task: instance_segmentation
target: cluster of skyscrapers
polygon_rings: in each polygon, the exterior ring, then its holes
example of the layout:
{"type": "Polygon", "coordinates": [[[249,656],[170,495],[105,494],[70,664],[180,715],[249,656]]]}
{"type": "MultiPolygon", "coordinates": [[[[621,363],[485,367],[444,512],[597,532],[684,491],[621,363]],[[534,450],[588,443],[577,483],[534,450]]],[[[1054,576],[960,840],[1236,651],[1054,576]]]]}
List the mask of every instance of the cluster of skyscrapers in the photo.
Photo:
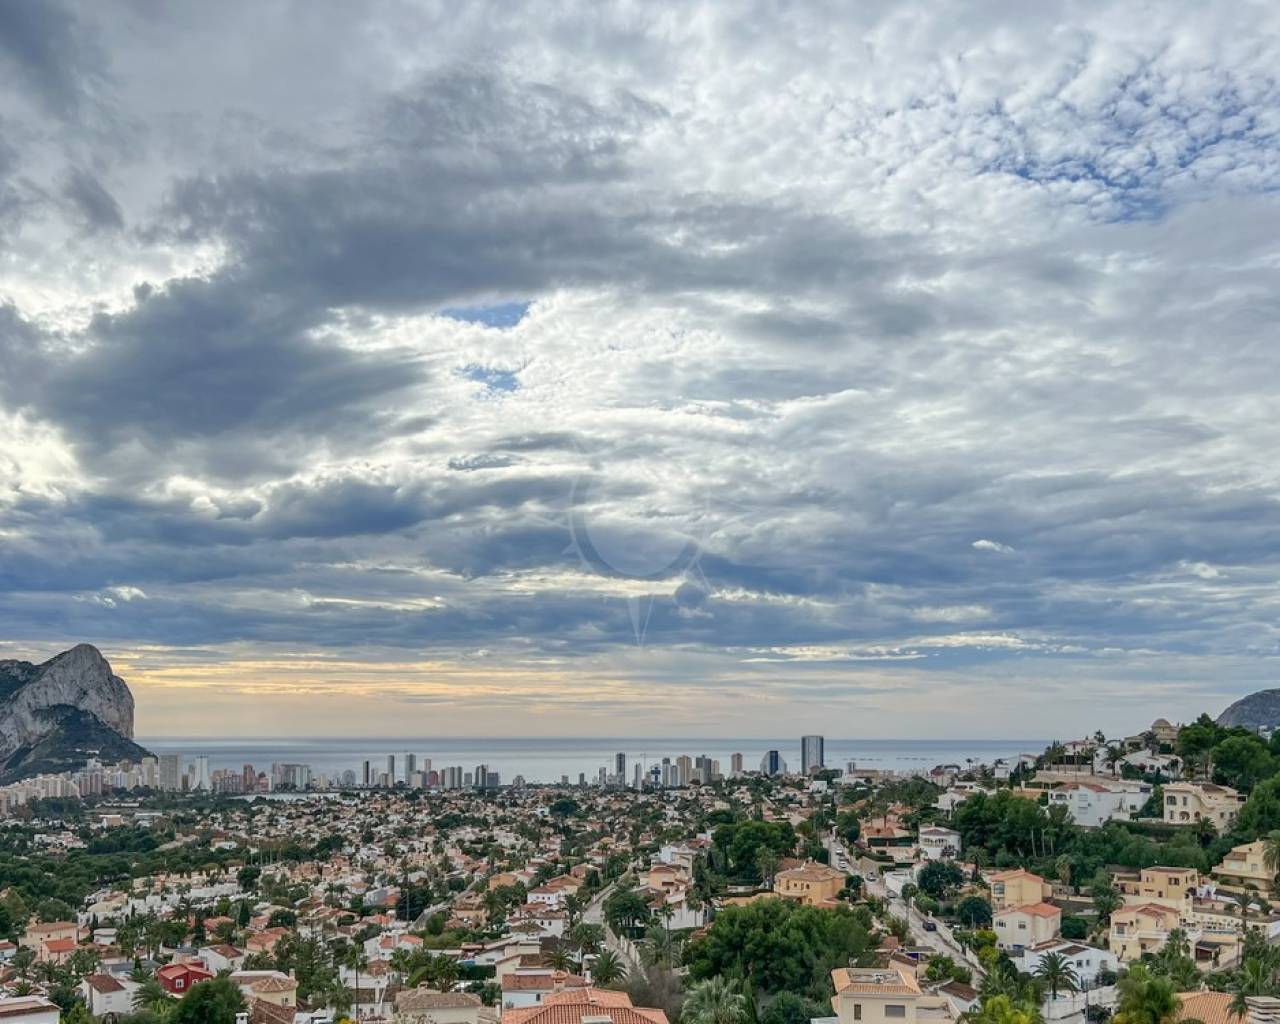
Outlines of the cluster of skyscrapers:
{"type": "MultiPolygon", "coordinates": [[[[400,786],[413,789],[497,789],[501,784],[500,774],[482,763],[470,769],[458,765],[435,768],[431,759],[409,752],[386,755],[385,764],[365,759],[359,772],[349,769],[334,777],[314,774],[309,764],[282,762],[273,763],[270,772],[257,772],[251,764],[239,769],[210,769],[208,756],[199,755],[186,765],[181,754],[165,754],[144,767],[154,775],[153,786],[166,791],[226,793],[230,794],[339,788],[394,788],[400,786]]],[[[593,782],[601,787],[672,788],[715,782],[726,777],[720,760],[705,755],[666,757],[650,762],[642,756],[628,767],[628,754],[618,751],[611,766],[601,766],[593,782]]],[[[825,768],[825,743],[822,735],[805,735],[800,740],[800,771],[806,775],[825,768]]],[[[769,777],[787,773],[789,767],[778,749],[767,750],[761,759],[758,772],[769,777]]],[[[728,778],[746,775],[743,753],[732,753],[729,760],[728,778]]],[[[589,785],[587,773],[578,773],[578,786],[589,785]]],[[[516,775],[512,784],[523,785],[524,777],[516,775]]],[[[570,777],[563,775],[560,784],[570,785],[570,777]]]]}
{"type": "MultiPolygon", "coordinates": [[[[632,765],[631,775],[628,779],[626,752],[617,752],[611,770],[606,766],[600,766],[595,782],[601,786],[644,788],[675,788],[695,784],[709,784],[724,778],[720,761],[704,755],[695,756],[662,757],[660,761],[646,762],[643,758],[632,765]]],[[[825,768],[825,741],[822,735],[807,735],[801,738],[801,770],[806,775],[825,768]]],[[[772,776],[788,773],[788,765],[777,749],[767,750],[760,762],[759,773],[772,776]]],[[[745,774],[743,753],[732,753],[730,757],[728,778],[736,778],[745,774]]],[[[589,783],[585,773],[579,773],[578,785],[585,786],[589,783]]],[[[560,780],[562,785],[570,785],[570,777],[564,774],[560,780]]]]}
{"type": "MultiPolygon", "coordinates": [[[[488,765],[481,764],[470,770],[462,766],[449,766],[438,769],[433,768],[432,759],[425,757],[420,760],[413,752],[405,752],[398,772],[396,755],[387,755],[385,771],[380,771],[372,760],[364,760],[359,785],[363,788],[391,788],[401,784],[412,789],[497,789],[501,784],[500,774],[490,770],[488,765]]],[[[354,772],[344,772],[342,782],[345,787],[358,784],[354,772]]]]}

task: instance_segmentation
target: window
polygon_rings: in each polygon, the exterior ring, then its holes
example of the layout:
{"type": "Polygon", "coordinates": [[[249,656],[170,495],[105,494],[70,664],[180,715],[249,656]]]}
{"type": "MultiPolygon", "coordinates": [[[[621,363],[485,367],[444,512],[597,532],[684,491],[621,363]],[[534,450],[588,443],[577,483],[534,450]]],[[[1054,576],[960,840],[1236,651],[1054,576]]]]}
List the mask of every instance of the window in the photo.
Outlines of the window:
{"type": "Polygon", "coordinates": [[[862,1018],[862,1004],[854,1004],[853,1009],[853,1019],[859,1022],[862,1018]]]}
{"type": "Polygon", "coordinates": [[[905,1018],[906,1014],[906,1009],[905,1005],[899,1004],[886,1004],[885,1009],[885,1018],[905,1018]]]}

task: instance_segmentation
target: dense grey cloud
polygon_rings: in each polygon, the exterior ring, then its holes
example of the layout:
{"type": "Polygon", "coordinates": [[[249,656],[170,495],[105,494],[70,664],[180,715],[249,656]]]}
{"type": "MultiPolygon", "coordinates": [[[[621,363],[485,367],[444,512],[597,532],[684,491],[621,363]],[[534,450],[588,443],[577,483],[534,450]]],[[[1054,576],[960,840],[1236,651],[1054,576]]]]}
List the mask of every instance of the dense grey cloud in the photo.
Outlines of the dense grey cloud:
{"type": "MultiPolygon", "coordinates": [[[[813,4],[734,11],[689,2],[644,19],[606,5],[486,6],[444,16],[430,4],[202,7],[3,5],[0,16],[0,452],[0,623],[24,651],[85,639],[120,648],[259,662],[309,649],[371,665],[420,655],[510,678],[541,671],[682,693],[730,694],[844,701],[873,729],[896,695],[1002,693],[1010,733],[1043,706],[1019,705],[1028,679],[1080,695],[1079,727],[1117,680],[1183,714],[1266,680],[1277,649],[1276,346],[1280,158],[1274,9],[1172,4],[1030,9],[980,4],[961,23],[928,9],[813,4]]],[[[629,701],[600,691],[582,713],[629,701]]]]}

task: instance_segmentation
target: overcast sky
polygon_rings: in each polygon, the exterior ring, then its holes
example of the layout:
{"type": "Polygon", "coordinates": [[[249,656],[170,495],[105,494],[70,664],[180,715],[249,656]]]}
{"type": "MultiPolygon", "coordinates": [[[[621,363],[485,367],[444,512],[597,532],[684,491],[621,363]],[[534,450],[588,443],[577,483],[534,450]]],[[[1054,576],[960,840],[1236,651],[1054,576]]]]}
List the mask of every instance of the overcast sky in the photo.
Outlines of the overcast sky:
{"type": "Polygon", "coordinates": [[[1133,731],[1159,715],[1178,720],[1277,682],[1280,444],[1280,7],[1274,4],[780,3],[59,3],[0,0],[0,656],[41,659],[79,640],[98,644],[136,690],[142,735],[300,734],[1014,736],[1133,731]]]}

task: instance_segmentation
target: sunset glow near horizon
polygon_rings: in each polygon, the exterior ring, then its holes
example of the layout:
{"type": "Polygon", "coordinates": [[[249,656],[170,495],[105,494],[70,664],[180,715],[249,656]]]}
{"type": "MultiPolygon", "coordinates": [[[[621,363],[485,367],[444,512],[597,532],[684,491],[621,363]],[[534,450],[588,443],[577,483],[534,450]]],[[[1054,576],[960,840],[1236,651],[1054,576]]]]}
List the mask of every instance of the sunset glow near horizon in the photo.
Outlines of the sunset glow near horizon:
{"type": "Polygon", "coordinates": [[[1158,712],[1176,722],[1276,683],[1280,565],[1280,345],[1280,7],[1263,4],[966,5],[735,5],[468,4],[444,17],[419,4],[93,5],[0,5],[0,657],[40,661],[80,641],[96,644],[135,692],[138,735],[631,735],[1064,736],[1107,718],[1137,731],[1158,712]]]}

